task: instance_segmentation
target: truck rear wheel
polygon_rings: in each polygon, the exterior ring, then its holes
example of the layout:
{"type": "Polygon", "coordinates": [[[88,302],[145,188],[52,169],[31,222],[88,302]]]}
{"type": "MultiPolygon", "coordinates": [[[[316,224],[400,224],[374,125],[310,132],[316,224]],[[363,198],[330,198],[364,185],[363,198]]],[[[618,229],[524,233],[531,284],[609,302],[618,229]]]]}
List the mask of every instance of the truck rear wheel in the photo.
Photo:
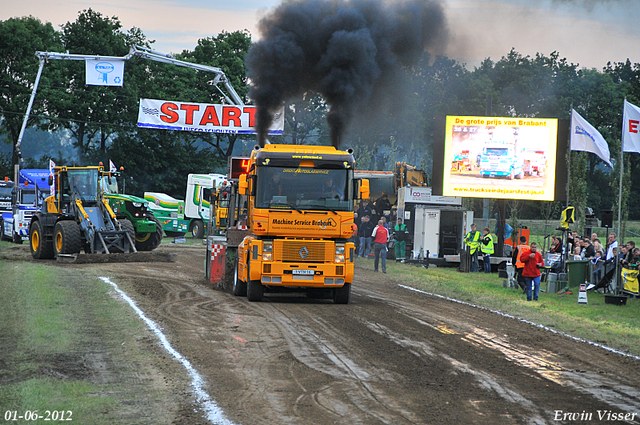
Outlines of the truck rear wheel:
{"type": "Polygon", "coordinates": [[[247,287],[247,299],[252,302],[257,301],[261,301],[263,297],[264,293],[264,287],[259,280],[249,280],[247,287]]]}
{"type": "Polygon", "coordinates": [[[247,296],[247,286],[246,282],[242,281],[239,276],[239,259],[237,255],[234,262],[234,267],[233,284],[232,291],[233,295],[238,296],[247,296]]]}
{"type": "Polygon", "coordinates": [[[82,247],[81,233],[79,225],[75,221],[69,220],[66,220],[57,222],[54,228],[54,253],[56,257],[61,254],[76,254],[80,252],[82,247]]]}
{"type": "Polygon", "coordinates": [[[198,239],[202,239],[204,236],[204,224],[202,220],[194,220],[191,225],[191,233],[193,237],[194,238],[198,239]]]}
{"type": "Polygon", "coordinates": [[[52,244],[47,244],[44,237],[43,237],[41,225],[39,221],[35,221],[31,224],[30,231],[30,248],[31,254],[34,259],[50,259],[54,257],[53,246],[52,244]]]}
{"type": "Polygon", "coordinates": [[[150,251],[158,247],[161,242],[163,235],[163,230],[161,225],[157,218],[150,216],[148,220],[154,221],[156,225],[156,229],[155,232],[143,233],[135,233],[135,243],[137,251],[150,251]]]}
{"type": "Polygon", "coordinates": [[[338,288],[334,288],[333,299],[335,304],[348,304],[350,300],[351,288],[351,283],[346,282],[343,286],[338,288]]]}

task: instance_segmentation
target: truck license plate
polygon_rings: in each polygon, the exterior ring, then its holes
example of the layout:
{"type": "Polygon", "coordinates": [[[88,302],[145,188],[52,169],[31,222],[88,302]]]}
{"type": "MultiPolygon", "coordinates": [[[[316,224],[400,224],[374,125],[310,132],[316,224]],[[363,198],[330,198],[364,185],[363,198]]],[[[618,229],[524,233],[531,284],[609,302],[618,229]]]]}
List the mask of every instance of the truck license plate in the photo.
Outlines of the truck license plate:
{"type": "Polygon", "coordinates": [[[314,270],[295,269],[293,269],[292,272],[293,275],[313,275],[315,274],[314,270]]]}

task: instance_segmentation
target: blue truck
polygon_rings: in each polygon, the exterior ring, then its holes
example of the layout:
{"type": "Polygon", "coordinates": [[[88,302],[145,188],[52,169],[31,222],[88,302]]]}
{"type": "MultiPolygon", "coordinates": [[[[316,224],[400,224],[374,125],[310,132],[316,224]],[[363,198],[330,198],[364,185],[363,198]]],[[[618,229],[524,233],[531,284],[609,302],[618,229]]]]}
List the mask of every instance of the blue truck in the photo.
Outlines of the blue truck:
{"type": "Polygon", "coordinates": [[[509,179],[517,178],[522,179],[524,175],[524,162],[521,153],[517,148],[517,144],[512,142],[498,141],[491,141],[484,145],[480,159],[480,173],[484,178],[497,177],[505,177],[509,179]]]}
{"type": "Polygon", "coordinates": [[[29,239],[29,224],[33,215],[42,205],[44,200],[50,193],[49,177],[50,173],[48,169],[23,169],[18,172],[17,184],[12,185],[10,193],[9,204],[8,210],[2,210],[2,216],[0,220],[0,239],[5,240],[9,240],[19,244],[29,239]]]}

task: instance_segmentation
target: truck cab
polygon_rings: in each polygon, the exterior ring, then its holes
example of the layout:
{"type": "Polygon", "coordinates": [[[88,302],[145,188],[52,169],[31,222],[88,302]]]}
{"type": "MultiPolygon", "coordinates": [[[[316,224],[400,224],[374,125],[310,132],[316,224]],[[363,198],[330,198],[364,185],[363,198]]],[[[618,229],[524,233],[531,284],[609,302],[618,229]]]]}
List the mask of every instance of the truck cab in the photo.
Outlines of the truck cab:
{"type": "Polygon", "coordinates": [[[188,174],[185,202],[185,217],[190,220],[189,229],[193,237],[201,239],[205,235],[206,229],[206,224],[210,220],[211,201],[215,194],[218,187],[226,181],[226,176],[212,173],[212,174],[188,174]]]}
{"type": "Polygon", "coordinates": [[[522,156],[517,151],[516,144],[499,141],[494,141],[487,144],[483,147],[480,162],[480,173],[484,178],[495,177],[506,177],[510,179],[518,178],[519,179],[523,178],[524,172],[524,164],[522,156]]]}
{"type": "Polygon", "coordinates": [[[29,224],[33,215],[40,209],[43,204],[45,198],[49,196],[50,188],[48,181],[50,173],[48,169],[23,169],[18,171],[18,184],[11,187],[9,207],[8,212],[3,212],[1,221],[2,231],[0,235],[3,239],[7,239],[19,244],[29,239],[29,224]]]}
{"type": "Polygon", "coordinates": [[[349,302],[354,271],[355,247],[350,240],[354,218],[354,199],[361,197],[369,198],[368,180],[359,185],[354,178],[355,163],[352,153],[325,146],[267,145],[253,150],[249,163],[249,173],[241,175],[239,181],[240,195],[248,195],[248,227],[251,232],[239,245],[234,274],[234,295],[247,295],[250,302],[262,300],[265,288],[278,287],[298,288],[333,291],[334,302],[343,304],[349,302]]]}
{"type": "Polygon", "coordinates": [[[162,193],[152,192],[145,192],[144,197],[149,203],[150,209],[159,220],[165,233],[170,237],[182,236],[188,232],[195,238],[202,239],[206,232],[206,225],[210,220],[211,201],[215,196],[217,188],[226,181],[226,176],[219,174],[213,173],[209,174],[189,174],[187,180],[186,196],[183,201],[162,193]]]}
{"type": "Polygon", "coordinates": [[[5,176],[5,180],[0,181],[0,240],[3,240],[7,238],[12,237],[12,233],[5,233],[4,223],[7,218],[12,215],[12,191],[15,183],[5,176]]]}

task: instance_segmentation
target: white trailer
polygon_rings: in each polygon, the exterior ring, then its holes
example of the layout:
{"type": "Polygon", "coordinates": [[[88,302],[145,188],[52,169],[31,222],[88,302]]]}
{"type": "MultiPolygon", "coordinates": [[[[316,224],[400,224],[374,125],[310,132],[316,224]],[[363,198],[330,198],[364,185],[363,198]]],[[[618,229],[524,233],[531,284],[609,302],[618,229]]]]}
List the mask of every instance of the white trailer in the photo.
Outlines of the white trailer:
{"type": "Polygon", "coordinates": [[[412,259],[427,258],[431,260],[459,261],[459,250],[464,248],[464,236],[470,230],[470,226],[473,221],[473,211],[465,211],[462,207],[462,197],[451,197],[433,196],[429,187],[403,187],[398,189],[398,215],[407,226],[407,230],[412,237],[408,244],[410,249],[412,259]]]}
{"type": "MultiPolygon", "coordinates": [[[[416,260],[428,259],[429,263],[456,265],[460,263],[460,252],[466,249],[464,238],[474,220],[474,212],[463,210],[461,197],[454,197],[433,196],[429,187],[403,187],[398,190],[398,217],[402,218],[412,239],[407,243],[407,248],[411,253],[411,259],[416,260]]],[[[491,264],[495,266],[508,262],[511,258],[491,256],[491,264]]],[[[483,230],[479,227],[478,232],[483,230]]]]}

